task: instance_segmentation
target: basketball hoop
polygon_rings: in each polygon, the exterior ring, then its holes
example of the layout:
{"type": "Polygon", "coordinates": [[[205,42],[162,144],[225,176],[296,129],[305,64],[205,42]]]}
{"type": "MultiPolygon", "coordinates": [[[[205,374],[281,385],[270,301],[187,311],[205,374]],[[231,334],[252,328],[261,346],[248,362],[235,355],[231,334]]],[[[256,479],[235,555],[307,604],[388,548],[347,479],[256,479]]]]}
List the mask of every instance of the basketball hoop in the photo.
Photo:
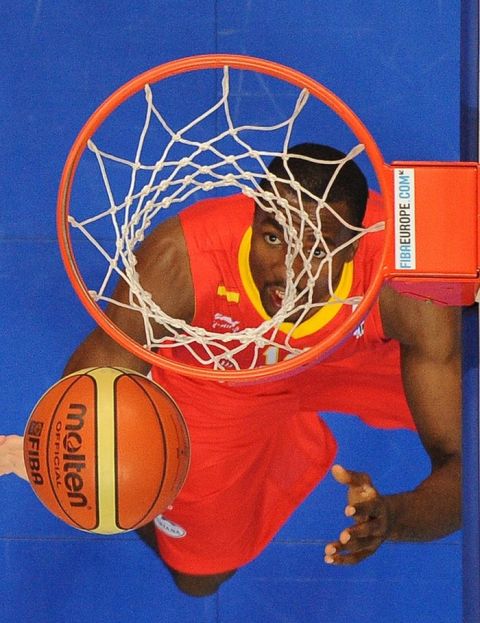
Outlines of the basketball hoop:
{"type": "MultiPolygon", "coordinates": [[[[136,77],[117,90],[95,111],[78,135],[67,158],[59,189],[57,219],[60,248],[68,276],[84,306],[103,330],[126,349],[150,364],[193,377],[226,381],[256,381],[292,373],[327,355],[357,328],[375,301],[386,278],[395,279],[399,288],[412,277],[412,268],[395,265],[393,242],[396,234],[394,216],[394,168],[387,166],[372,136],[352,110],[332,92],[311,78],[288,67],[261,59],[238,55],[212,54],[179,59],[154,68],[136,77]],[[213,335],[203,328],[189,327],[166,316],[156,304],[148,300],[135,276],[134,248],[158,213],[164,209],[179,208],[200,188],[206,191],[230,186],[257,200],[265,198],[259,190],[258,179],[269,175],[265,162],[271,156],[284,155],[308,100],[318,103],[339,119],[354,140],[347,150],[346,160],[355,157],[364,150],[383,198],[385,207],[385,221],[377,226],[385,229],[385,245],[377,271],[362,299],[342,302],[351,305],[353,310],[344,324],[327,335],[318,344],[302,352],[292,351],[284,360],[274,364],[258,366],[255,357],[248,368],[236,369],[233,351],[238,348],[238,340],[257,340],[260,348],[275,330],[275,326],[267,323],[258,332],[247,331],[243,337],[236,334],[213,335]],[[102,287],[116,274],[129,281],[135,300],[143,300],[140,311],[157,323],[167,323],[178,339],[177,345],[187,347],[193,341],[206,340],[205,352],[209,355],[198,365],[187,365],[162,353],[163,341],[136,342],[111,321],[100,303],[114,303],[102,287]],[[297,92],[294,99],[289,90],[287,98],[293,102],[290,114],[266,123],[235,122],[232,104],[232,76],[235,72],[243,80],[247,74],[275,81],[281,91],[284,87],[297,92]],[[213,74],[221,83],[221,94],[209,106],[198,109],[197,114],[174,129],[156,104],[153,88],[170,80],[193,79],[198,75],[213,74]],[[100,144],[105,125],[129,106],[134,97],[143,93],[146,107],[143,126],[137,128],[136,154],[129,157],[123,155],[124,146],[119,138],[121,155],[112,155],[100,144]],[[74,208],[77,179],[87,151],[95,155],[105,186],[109,203],[94,214],[77,216],[74,208]],[[107,264],[101,288],[93,289],[86,284],[85,271],[81,271],[73,241],[79,230],[107,264]],[[141,159],[152,121],[166,134],[166,145],[147,166],[141,159]],[[106,163],[129,168],[131,178],[118,201],[106,163]],[[256,147],[243,136],[251,133],[264,137],[268,133],[282,132],[281,145],[275,150],[256,147]],[[189,137],[205,122],[209,123],[220,111],[226,122],[226,132],[215,129],[214,137],[189,137]],[[117,242],[109,253],[97,240],[108,237],[100,225],[97,239],[90,231],[90,225],[96,226],[102,221],[112,222],[117,242]],[[218,355],[212,355],[213,345],[228,356],[235,369],[223,369],[218,355]],[[126,214],[131,235],[128,250],[119,249],[118,238],[125,244],[126,214]],[[224,153],[222,140],[231,139],[239,154],[224,153]],[[205,153],[218,159],[207,165],[196,163],[197,155],[205,153]],[[260,168],[260,173],[244,169],[246,155],[260,168]],[[172,162],[168,159],[177,145],[186,150],[172,162]],[[167,162],[173,167],[166,179],[160,176],[167,162]],[[135,185],[141,173],[147,181],[140,191],[135,185]],[[190,167],[190,175],[182,174],[179,184],[178,173],[183,167],[190,167]],[[123,226],[118,225],[116,214],[122,212],[123,226]],[[194,185],[187,190],[187,180],[194,185]],[[168,195],[163,194],[167,187],[171,189],[168,195]],[[234,337],[235,349],[230,346],[234,337]],[[125,265],[119,268],[120,259],[125,265]]],[[[477,274],[478,259],[475,251],[475,277],[468,268],[468,297],[477,274]]],[[[191,92],[193,108],[199,98],[191,92]]],[[[316,139],[315,130],[310,128],[312,142],[316,139]]],[[[357,238],[370,232],[364,230],[357,232],[357,238]]],[[[147,337],[154,332],[146,328],[147,337]]],[[[318,199],[328,202],[328,196],[318,199]]]]}

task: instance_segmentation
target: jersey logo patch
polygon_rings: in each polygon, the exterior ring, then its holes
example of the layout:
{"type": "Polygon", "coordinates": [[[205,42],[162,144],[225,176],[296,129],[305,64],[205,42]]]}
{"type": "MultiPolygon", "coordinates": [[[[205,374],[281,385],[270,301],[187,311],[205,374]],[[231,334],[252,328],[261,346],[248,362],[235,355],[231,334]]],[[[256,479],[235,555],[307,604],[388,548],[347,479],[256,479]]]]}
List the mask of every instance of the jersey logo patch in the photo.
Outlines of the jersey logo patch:
{"type": "Polygon", "coordinates": [[[161,514],[154,519],[155,527],[168,536],[177,539],[185,537],[187,533],[186,530],[174,522],[165,518],[161,514]]]}
{"type": "Polygon", "coordinates": [[[224,285],[219,285],[217,289],[217,295],[222,296],[224,296],[228,302],[239,303],[240,295],[240,293],[236,291],[228,291],[224,285]]]}
{"type": "Polygon", "coordinates": [[[212,323],[212,328],[217,329],[226,329],[231,331],[235,333],[240,330],[240,321],[232,319],[231,317],[224,315],[220,313],[215,313],[213,322],[212,323]]]}

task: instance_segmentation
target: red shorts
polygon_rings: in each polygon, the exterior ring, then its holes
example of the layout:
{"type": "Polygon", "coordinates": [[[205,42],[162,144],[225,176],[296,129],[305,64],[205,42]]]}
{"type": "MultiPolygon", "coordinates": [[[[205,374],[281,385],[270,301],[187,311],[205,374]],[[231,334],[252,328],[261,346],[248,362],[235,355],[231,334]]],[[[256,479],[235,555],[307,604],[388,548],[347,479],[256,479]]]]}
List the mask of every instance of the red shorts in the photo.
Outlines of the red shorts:
{"type": "MultiPolygon", "coordinates": [[[[159,552],[167,564],[179,571],[192,574],[214,574],[238,568],[257,556],[301,502],[323,478],[334,460],[336,443],[330,430],[318,415],[318,411],[340,411],[357,414],[370,425],[385,428],[415,428],[402,391],[397,353],[386,354],[383,349],[381,368],[374,358],[357,368],[354,376],[345,367],[345,362],[324,363],[291,379],[259,385],[237,386],[194,380],[154,369],[153,376],[174,397],[183,413],[190,433],[192,454],[191,467],[186,483],[173,505],[156,523],[159,552]]],[[[359,364],[350,358],[347,366],[359,364]]]]}

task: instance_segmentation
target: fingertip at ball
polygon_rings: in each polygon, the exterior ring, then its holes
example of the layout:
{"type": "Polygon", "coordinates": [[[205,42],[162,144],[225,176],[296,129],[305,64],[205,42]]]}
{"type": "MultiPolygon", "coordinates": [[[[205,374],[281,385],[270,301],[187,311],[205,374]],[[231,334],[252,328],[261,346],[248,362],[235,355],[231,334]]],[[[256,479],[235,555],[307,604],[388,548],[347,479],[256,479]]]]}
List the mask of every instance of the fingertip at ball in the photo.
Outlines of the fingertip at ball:
{"type": "Polygon", "coordinates": [[[26,426],[23,451],[28,478],[38,498],[53,514],[75,528],[103,534],[112,534],[135,529],[147,523],[167,508],[179,493],[188,472],[190,453],[188,433],[182,414],[169,394],[156,383],[133,371],[103,367],[81,370],[58,381],[41,397],[31,414],[26,426]]]}

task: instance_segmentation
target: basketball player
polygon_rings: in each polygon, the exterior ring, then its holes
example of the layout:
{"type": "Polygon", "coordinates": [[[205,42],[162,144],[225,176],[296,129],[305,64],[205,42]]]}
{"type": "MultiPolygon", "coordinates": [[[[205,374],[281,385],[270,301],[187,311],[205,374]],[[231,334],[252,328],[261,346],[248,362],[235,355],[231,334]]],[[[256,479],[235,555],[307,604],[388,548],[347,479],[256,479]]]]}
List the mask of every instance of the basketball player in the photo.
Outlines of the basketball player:
{"type": "MultiPolygon", "coordinates": [[[[386,284],[366,320],[333,355],[297,376],[256,385],[234,385],[186,378],[155,367],[151,374],[174,396],[186,419],[192,441],[192,463],[187,482],[170,510],[143,531],[144,538],[155,531],[159,554],[171,570],[179,589],[190,595],[202,596],[214,593],[227,578],[261,552],[288,517],[331,468],[334,478],[347,487],[348,501],[344,514],[353,521],[325,549],[325,562],[336,565],[355,564],[374,553],[385,540],[420,541],[440,538],[460,528],[461,451],[460,310],[401,295],[386,284]],[[373,427],[416,429],[431,460],[431,474],[412,491],[381,496],[368,475],[332,465],[337,443],[318,411],[351,412],[373,427]]],[[[241,195],[201,202],[157,227],[139,250],[137,268],[143,286],[169,315],[218,332],[257,325],[280,310],[285,292],[285,241],[282,227],[267,212],[255,207],[253,200],[241,195]]],[[[341,219],[322,211],[322,232],[330,248],[343,247],[332,259],[331,284],[337,295],[362,296],[372,277],[382,246],[382,233],[370,234],[349,245],[352,231],[341,222],[368,225],[382,220],[379,197],[368,191],[364,176],[352,160],[343,167],[327,197],[341,219]]],[[[98,327],[76,350],[64,371],[68,373],[91,366],[122,366],[147,374],[150,366],[117,345],[98,327]]],[[[294,158],[295,153],[324,161],[344,157],[330,147],[306,144],[290,150],[289,167],[298,183],[320,197],[332,176],[332,167],[294,158]]],[[[293,336],[295,346],[307,348],[351,314],[351,305],[327,305],[308,311],[293,336]]],[[[0,473],[14,472],[26,476],[21,458],[21,438],[13,436],[0,438],[0,473]]],[[[144,329],[141,315],[116,305],[108,313],[124,332],[141,341],[144,329]]],[[[313,288],[313,303],[330,300],[327,270],[322,268],[313,288]]],[[[302,241],[316,268],[325,256],[306,227],[302,241]]],[[[279,186],[280,193],[293,208],[300,209],[299,198],[287,185],[279,186]]],[[[271,347],[261,353],[259,364],[271,361],[282,354],[271,347]]],[[[282,159],[275,159],[269,169],[286,178],[282,159]]],[[[302,205],[314,220],[316,206],[305,197],[302,205]]],[[[120,283],[116,299],[128,301],[127,285],[120,283]]],[[[177,348],[172,356],[190,362],[190,355],[177,348]]],[[[289,317],[286,325],[298,319],[298,313],[289,317]]]]}

